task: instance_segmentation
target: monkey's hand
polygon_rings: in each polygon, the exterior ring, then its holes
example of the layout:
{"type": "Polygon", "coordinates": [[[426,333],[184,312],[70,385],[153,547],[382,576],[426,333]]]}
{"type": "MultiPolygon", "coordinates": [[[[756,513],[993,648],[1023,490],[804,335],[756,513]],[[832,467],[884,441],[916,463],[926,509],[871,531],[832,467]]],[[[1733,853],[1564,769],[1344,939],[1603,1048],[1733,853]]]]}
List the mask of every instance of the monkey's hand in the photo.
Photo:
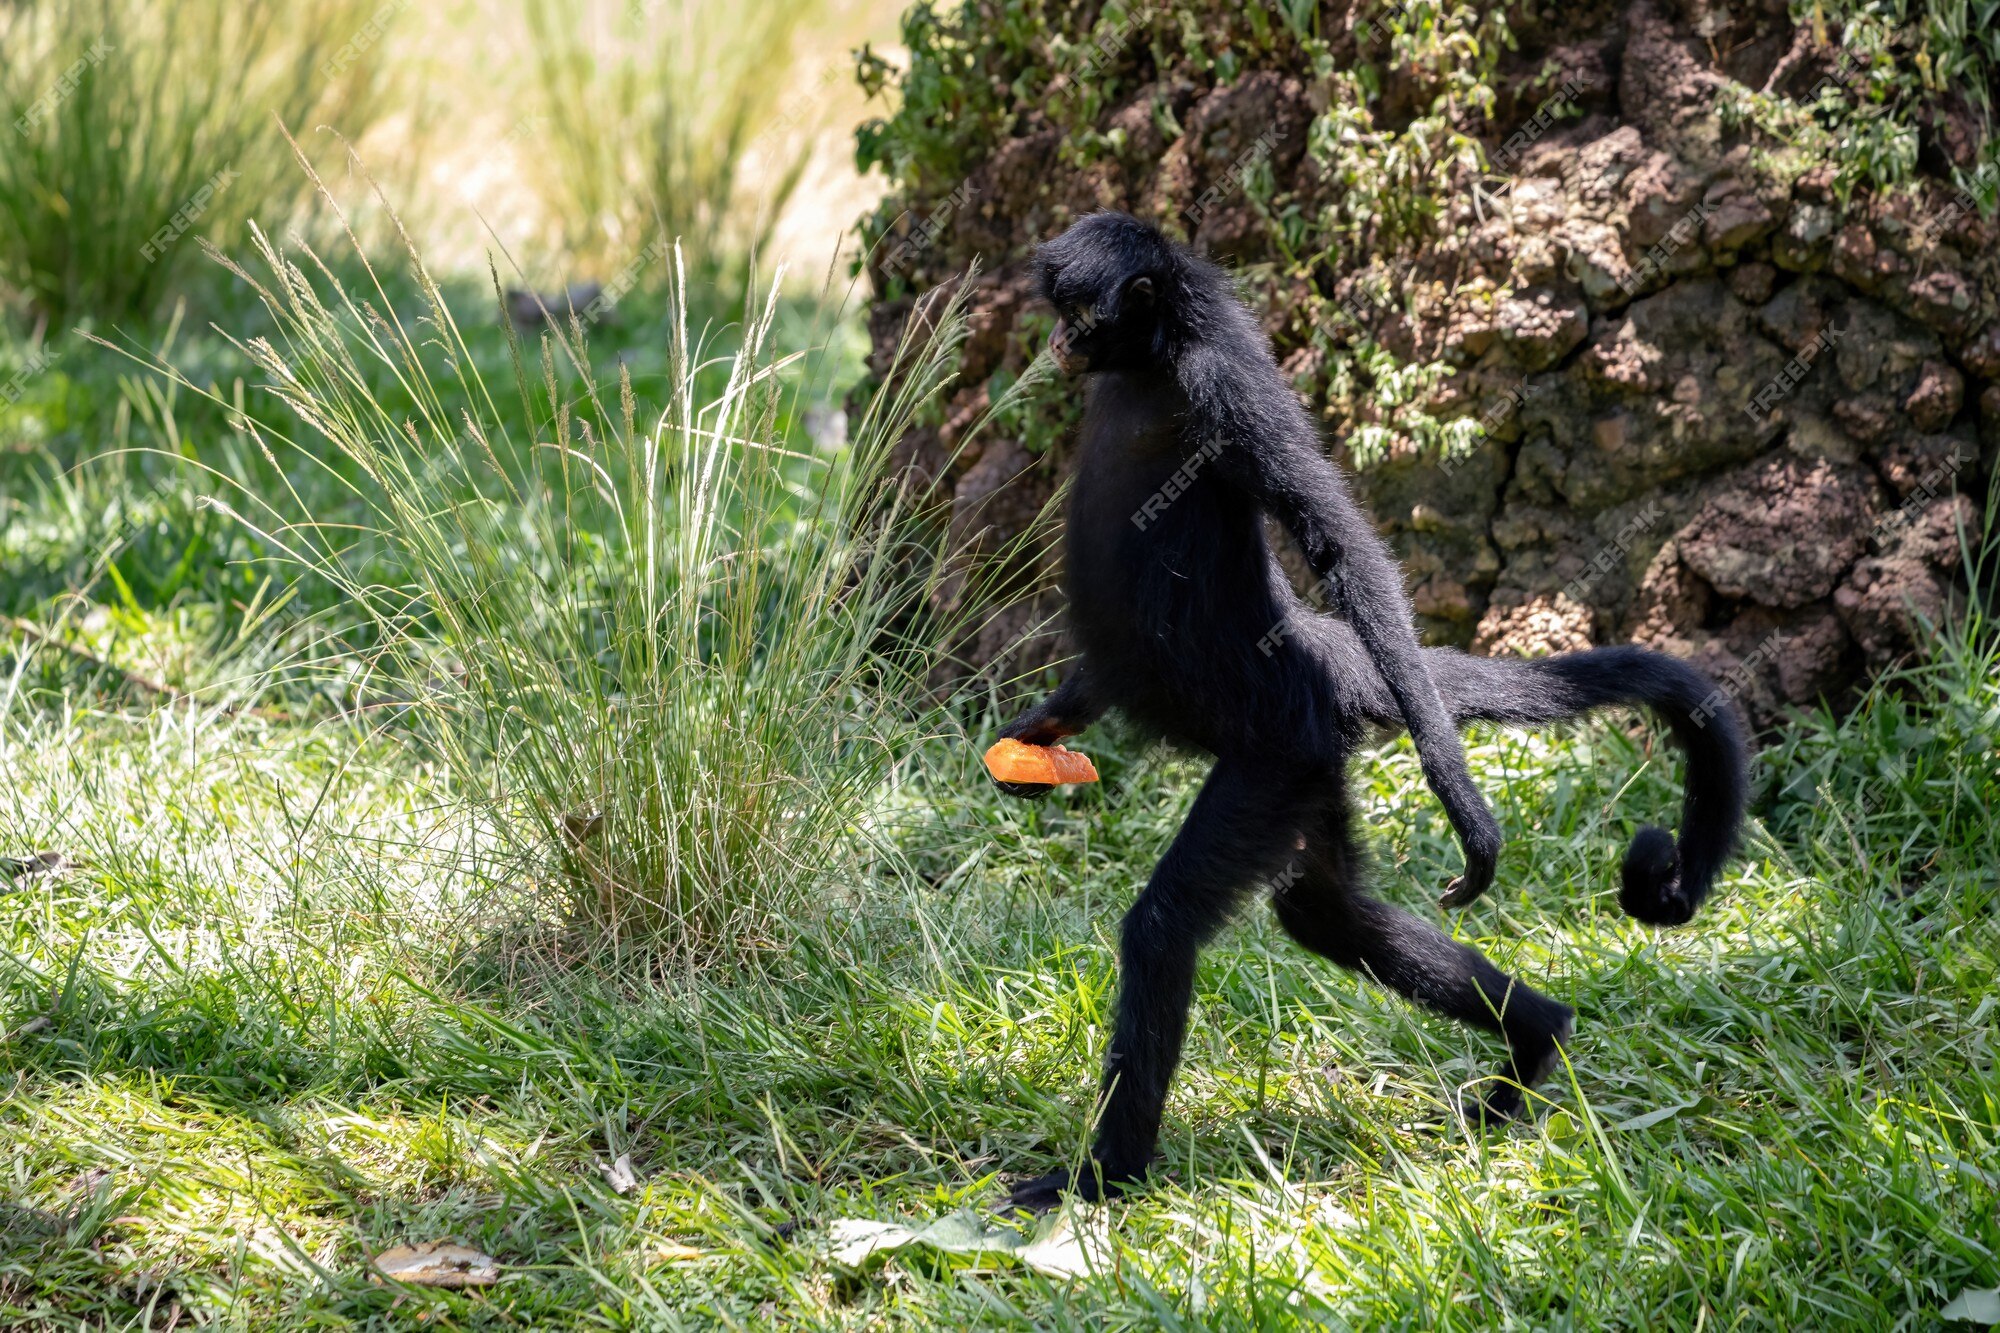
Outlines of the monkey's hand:
{"type": "Polygon", "coordinates": [[[1048,795],[1055,787],[1051,784],[1019,783],[990,779],[995,787],[1004,794],[1021,799],[1040,799],[1048,795]]]}
{"type": "Polygon", "coordinates": [[[1028,745],[1048,746],[1080,733],[1083,728],[1055,715],[1045,701],[999,730],[998,739],[1018,741],[1028,745]]]}
{"type": "Polygon", "coordinates": [[[1449,909],[1466,906],[1482,895],[1493,883],[1502,837],[1497,823],[1482,799],[1475,792],[1470,805],[1451,809],[1450,814],[1465,854],[1465,873],[1450,881],[1440,899],[1440,906],[1449,909]]]}
{"type": "MultiPolygon", "coordinates": [[[[1067,737],[1078,734],[1082,728],[1056,715],[1051,706],[1051,701],[1044,701],[1001,729],[997,739],[1019,741],[1027,745],[1050,746],[1067,737]]],[[[1039,799],[1049,794],[1055,788],[1050,784],[1005,782],[992,778],[996,787],[1004,794],[1022,799],[1039,799]]]]}
{"type": "MultiPolygon", "coordinates": [[[[997,739],[1018,741],[1028,745],[1049,746],[1082,732],[1103,714],[1105,705],[1091,684],[1091,678],[1081,662],[1053,693],[1000,730],[997,739]]],[[[995,784],[1004,794],[1029,799],[1045,797],[1054,788],[1050,785],[999,782],[996,778],[995,784]]]]}

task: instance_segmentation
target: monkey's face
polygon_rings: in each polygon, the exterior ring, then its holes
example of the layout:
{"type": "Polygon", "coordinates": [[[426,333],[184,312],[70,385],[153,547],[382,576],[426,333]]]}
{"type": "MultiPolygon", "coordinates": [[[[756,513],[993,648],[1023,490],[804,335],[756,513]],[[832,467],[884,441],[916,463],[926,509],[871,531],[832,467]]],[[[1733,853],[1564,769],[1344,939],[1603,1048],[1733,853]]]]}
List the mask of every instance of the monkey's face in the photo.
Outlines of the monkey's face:
{"type": "Polygon", "coordinates": [[[1048,342],[1049,351],[1059,370],[1066,375],[1074,376],[1089,371],[1091,362],[1090,344],[1099,329],[1093,308],[1072,306],[1066,309],[1059,307],[1057,319],[1048,342]]]}
{"type": "Polygon", "coordinates": [[[1136,367],[1148,357],[1154,341],[1153,279],[1142,274],[1103,294],[1063,292],[1059,286],[1054,297],[1058,318],[1049,340],[1049,351],[1059,369],[1066,375],[1136,367]]]}
{"type": "Polygon", "coordinates": [[[1125,214],[1101,213],[1085,216],[1039,250],[1037,268],[1039,293],[1054,306],[1058,319],[1049,341],[1052,360],[1066,374],[1137,369],[1158,362],[1165,295],[1173,291],[1176,257],[1173,248],[1154,227],[1125,214]]]}

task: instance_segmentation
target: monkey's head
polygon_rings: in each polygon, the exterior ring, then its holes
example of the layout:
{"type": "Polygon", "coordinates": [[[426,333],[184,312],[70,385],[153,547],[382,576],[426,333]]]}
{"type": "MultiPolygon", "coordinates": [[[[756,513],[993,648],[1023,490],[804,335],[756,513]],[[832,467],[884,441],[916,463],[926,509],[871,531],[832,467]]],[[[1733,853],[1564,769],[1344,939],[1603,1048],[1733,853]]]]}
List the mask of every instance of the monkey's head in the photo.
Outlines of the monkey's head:
{"type": "Polygon", "coordinates": [[[1037,263],[1040,292],[1056,308],[1057,322],[1048,346],[1058,366],[1066,374],[1134,368],[1159,361],[1164,353],[1163,301],[1174,289],[1178,265],[1174,247],[1153,227],[1127,214],[1106,212],[1088,215],[1039,249],[1037,263]]]}

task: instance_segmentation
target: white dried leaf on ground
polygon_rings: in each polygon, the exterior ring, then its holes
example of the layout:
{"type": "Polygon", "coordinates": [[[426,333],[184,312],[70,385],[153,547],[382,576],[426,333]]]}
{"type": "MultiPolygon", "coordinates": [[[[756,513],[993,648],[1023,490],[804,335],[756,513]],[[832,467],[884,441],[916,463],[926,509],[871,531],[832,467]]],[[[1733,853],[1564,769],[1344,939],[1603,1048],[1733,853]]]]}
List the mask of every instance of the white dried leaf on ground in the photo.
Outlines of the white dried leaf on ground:
{"type": "Polygon", "coordinates": [[[906,1226],[866,1219],[842,1218],[831,1222],[829,1231],[833,1246],[831,1256],[834,1262],[845,1267],[860,1267],[878,1251],[894,1250],[910,1243],[917,1233],[906,1226]]]}
{"type": "Polygon", "coordinates": [[[837,1219],[829,1225],[832,1261],[846,1268],[863,1268],[874,1258],[906,1248],[921,1248],[949,1254],[1008,1257],[1050,1276],[1073,1277],[1106,1269],[1111,1259],[1102,1235],[1086,1235],[1075,1230],[1069,1218],[1059,1216],[1032,1237],[1005,1227],[990,1227],[978,1216],[960,1212],[919,1227],[866,1219],[837,1219]]]}
{"type": "Polygon", "coordinates": [[[638,1181],[629,1154],[622,1154],[607,1166],[600,1164],[600,1168],[603,1172],[610,1187],[616,1193],[622,1195],[628,1193],[637,1187],[638,1181]]]}
{"type": "Polygon", "coordinates": [[[499,1265],[493,1257],[447,1240],[410,1246],[396,1246],[374,1257],[372,1266],[382,1275],[408,1284],[446,1288],[457,1288],[491,1285],[499,1280],[499,1265]]]}
{"type": "Polygon", "coordinates": [[[2000,1325],[2000,1289],[1968,1289],[1960,1292],[1940,1313],[1940,1318],[1988,1325],[2000,1325]]]}
{"type": "Polygon", "coordinates": [[[1107,1236],[1102,1226],[1090,1232],[1078,1230],[1069,1217],[1058,1219],[1052,1228],[1026,1245],[1018,1254],[1020,1260],[1033,1269],[1052,1276],[1080,1277],[1108,1272],[1113,1262],[1107,1236]]]}

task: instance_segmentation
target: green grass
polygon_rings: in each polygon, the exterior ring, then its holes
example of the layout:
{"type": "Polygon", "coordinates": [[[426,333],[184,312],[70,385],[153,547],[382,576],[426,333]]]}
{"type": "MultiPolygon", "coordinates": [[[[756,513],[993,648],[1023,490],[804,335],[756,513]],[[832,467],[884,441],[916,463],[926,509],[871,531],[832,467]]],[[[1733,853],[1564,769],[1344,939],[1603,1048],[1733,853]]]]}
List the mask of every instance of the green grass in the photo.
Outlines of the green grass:
{"type": "MultiPolygon", "coordinates": [[[[0,386],[19,385],[19,401],[0,404],[0,616],[35,613],[72,589],[109,601],[110,565],[146,612],[189,601],[224,606],[249,600],[268,572],[272,548],[201,498],[219,489],[190,463],[278,495],[288,481],[314,513],[336,519],[355,500],[336,456],[274,475],[256,444],[233,429],[231,405],[240,400],[261,414],[276,411],[289,434],[303,428],[263,391],[265,376],[241,344],[252,337],[276,337],[280,329],[249,283],[206,261],[186,277],[169,318],[105,334],[130,356],[111,355],[78,331],[48,333],[43,341],[0,333],[0,386]],[[152,362],[172,366],[171,378],[144,372],[152,362]]],[[[574,402],[629,375],[640,420],[655,421],[672,395],[674,324],[670,254],[637,273],[638,283],[591,332],[579,366],[565,352],[554,360],[557,397],[574,402]]],[[[517,431],[527,426],[514,383],[516,356],[487,275],[439,275],[439,294],[456,328],[464,377],[438,376],[430,386],[451,418],[482,405],[474,385],[507,385],[496,401],[517,431]]],[[[812,347],[820,380],[811,395],[786,394],[774,428],[789,441],[809,439],[802,412],[836,403],[858,374],[866,337],[849,321],[830,324],[817,298],[781,297],[772,342],[785,356],[812,347]]],[[[429,297],[405,265],[388,265],[371,275],[344,243],[322,256],[340,285],[372,293],[377,307],[414,324],[428,316],[429,297]]],[[[725,362],[740,342],[743,306],[691,285],[689,330],[725,362]]],[[[380,402],[406,407],[408,392],[390,365],[364,361],[364,387],[380,402]]],[[[340,602],[334,588],[310,581],[296,586],[294,607],[319,612],[340,602]]],[[[724,378],[719,364],[698,371],[700,392],[713,395],[724,378]]],[[[538,341],[519,350],[540,378],[538,341]]]]}
{"type": "Polygon", "coordinates": [[[532,37],[532,123],[544,127],[548,151],[529,156],[530,180],[559,229],[563,253],[612,277],[607,266],[629,264],[653,237],[682,242],[703,267],[702,279],[742,288],[750,262],[767,239],[807,165],[802,149],[775,121],[799,33],[821,10],[816,0],[745,0],[728,6],[680,0],[529,0],[522,11],[532,37]]]}
{"type": "MultiPolygon", "coordinates": [[[[202,313],[129,344],[176,372],[162,380],[77,340],[0,415],[0,612],[62,627],[63,649],[17,629],[0,641],[0,858],[59,852],[61,873],[0,876],[0,1328],[885,1327],[1930,1328],[1958,1293],[2000,1287],[2000,1099],[1993,978],[2000,946],[2000,645],[1979,614],[1843,721],[1804,718],[1760,759],[1760,807],[1742,854],[1695,928],[1656,935],[1618,913],[1616,867],[1633,826],[1677,808],[1676,767],[1656,736],[1616,718],[1554,738],[1482,734],[1470,754],[1509,834],[1500,887],[1450,926],[1581,1013],[1573,1060],[1532,1126],[1472,1139],[1450,1112],[1459,1086],[1491,1069],[1495,1048],[1300,954],[1254,909],[1207,955],[1156,1186],[1137,1198],[1048,1220],[1086,1271],[1061,1277],[1010,1256],[907,1248],[849,1268],[833,1256],[839,1222],[949,1219],[991,1207],[1008,1172],[1041,1172],[1082,1152],[1114,978],[1114,925],[1189,803],[1201,768],[1109,728],[1088,738],[1106,782],[1032,806],[991,796],[969,742],[896,732],[807,837],[777,825],[801,867],[751,949],[688,960],[579,926],[559,862],[520,856],[521,833],[569,810],[573,794],[500,753],[385,720],[352,677],[412,649],[526,655],[532,687],[514,695],[397,673],[480,726],[525,720],[626,770],[631,794],[687,784],[646,764],[708,738],[686,715],[635,756],[614,743],[621,681],[685,700],[718,643],[749,647],[722,685],[745,683],[774,628],[839,619],[799,590],[780,540],[845,493],[816,471],[758,473],[786,495],[732,492],[727,530],[683,566],[699,617],[612,616],[629,659],[596,676],[562,617],[609,606],[574,592],[579,572],[617,584],[653,546],[571,547],[603,529],[607,510],[554,507],[525,443],[575,437],[638,512],[667,501],[607,464],[644,461],[617,397],[624,366],[640,422],[715,402],[757,329],[690,334],[669,292],[641,286],[586,346],[554,347],[514,393],[514,350],[489,318],[491,293],[308,263],[326,312],[294,284],[266,308],[242,287],[196,292],[202,313]],[[500,1259],[504,1281],[467,1294],[378,1286],[365,1261],[390,1245],[453,1237],[500,1259]],[[291,505],[292,528],[252,530],[207,501],[222,493],[291,505]],[[361,615],[374,598],[418,588],[434,605],[410,618],[361,615]],[[486,474],[454,430],[469,411],[494,447],[486,474]],[[604,383],[611,433],[580,437],[592,387],[604,383]],[[414,333],[398,334],[330,295],[338,282],[414,333]],[[728,580],[767,557],[769,603],[728,580]],[[297,666],[333,643],[350,680],[297,666]],[[275,557],[307,537],[328,537],[306,569],[275,557]],[[492,798],[495,774],[517,785],[527,819],[492,798]],[[621,1194],[603,1168],[628,1157],[639,1183],[621,1194]],[[416,420],[423,447],[404,452],[389,426],[416,420]]],[[[1357,767],[1382,893],[1426,913],[1458,850],[1402,745],[1357,767]]],[[[803,449],[806,415],[854,377],[851,326],[832,372],[739,419],[759,445],[803,449]]],[[[870,715],[869,680],[841,677],[857,703],[795,708],[786,778],[812,773],[814,723],[870,715]]],[[[780,307],[771,339],[783,354],[826,342],[780,307]]]]}
{"type": "Polygon", "coordinates": [[[382,109],[380,63],[387,25],[402,6],[369,0],[311,0],[281,9],[220,0],[32,0],[1,10],[0,119],[7,149],[0,153],[0,286],[22,294],[56,329],[85,316],[104,321],[150,316],[200,254],[199,239],[236,239],[246,218],[279,228],[306,194],[278,122],[306,133],[325,123],[357,139],[382,109]]]}
{"type": "MultiPolygon", "coordinates": [[[[1169,1108],[1164,1179],[1143,1197],[1068,1218],[1100,1270],[1078,1279],[910,1250],[852,1272],[831,1261],[828,1224],[839,1218],[930,1219],[995,1202],[1001,1171],[1041,1169],[1079,1152],[1112,987],[1112,925],[1190,797],[1198,767],[1109,734],[1092,738],[1107,782],[1035,807],[988,798],[964,747],[926,750],[890,785],[838,884],[795,918],[788,948],[750,968],[652,976],[550,930],[532,886],[478,874],[481,829],[407,750],[350,728],[94,701],[79,679],[61,710],[0,691],[0,851],[61,850],[82,866],[0,891],[0,1323],[19,1328],[168,1326],[174,1310],[227,1327],[1249,1327],[1927,1328],[1960,1290],[2000,1284],[2000,1076],[1995,1069],[2000,687],[1989,626],[1973,626],[1933,665],[1882,688],[1843,724],[1809,721],[1765,765],[1771,793],[1741,857],[1695,928],[1655,935],[1618,914],[1616,864],[1632,822],[1672,808],[1675,775],[1645,735],[1602,724],[1558,740],[1485,736],[1472,757],[1508,828],[1501,887],[1452,926],[1582,1013],[1573,1066],[1535,1126],[1473,1141],[1447,1112],[1454,1089],[1490,1066],[1488,1042],[1413,1011],[1297,952],[1254,911],[1205,958],[1188,1061],[1169,1108]],[[472,1294],[383,1289],[363,1276],[368,1253],[450,1235],[505,1263],[501,1285],[472,1294]],[[599,1167],[629,1153],[641,1185],[618,1195],[599,1167]]],[[[1385,894],[1424,905],[1454,859],[1449,836],[1401,746],[1358,771],[1385,894]]]]}
{"type": "Polygon", "coordinates": [[[302,654],[307,670],[351,684],[358,702],[447,768],[508,852],[512,873],[546,883],[552,907],[592,922],[613,944],[632,934],[689,959],[769,947],[790,907],[817,886],[824,860],[901,754],[939,726],[943,702],[922,688],[958,626],[937,613],[944,521],[906,505],[885,464],[890,449],[948,376],[964,333],[964,297],[939,305],[937,337],[907,339],[886,391],[860,413],[851,442],[799,447],[779,424],[784,403],[823,389],[813,368],[788,387],[787,362],[813,364],[814,349],[784,359],[773,351],[778,293],[750,306],[731,352],[690,331],[679,250],[669,295],[669,376],[660,413],[641,419],[629,372],[572,396],[560,390],[558,361],[580,375],[592,369],[583,318],[542,343],[539,384],[516,346],[513,381],[481,377],[449,305],[410,253],[423,303],[417,318],[376,313],[389,299],[372,266],[359,289],[342,285],[311,250],[283,251],[259,235],[263,276],[236,270],[258,290],[274,334],[240,342],[289,416],[241,408],[237,424],[277,467],[334,473],[346,493],[329,507],[292,485],[209,472],[210,505],[237,519],[300,573],[337,590],[340,603],[302,654]]]}

